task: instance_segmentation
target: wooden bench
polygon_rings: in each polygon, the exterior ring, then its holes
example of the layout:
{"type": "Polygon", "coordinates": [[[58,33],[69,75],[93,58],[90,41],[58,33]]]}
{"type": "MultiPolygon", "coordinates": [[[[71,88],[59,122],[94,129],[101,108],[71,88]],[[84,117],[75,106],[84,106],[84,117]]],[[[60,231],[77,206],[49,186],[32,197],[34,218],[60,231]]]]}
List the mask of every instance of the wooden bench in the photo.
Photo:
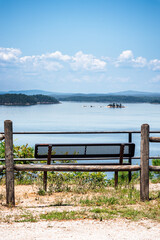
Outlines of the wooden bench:
{"type": "MultiPolygon", "coordinates": [[[[105,168],[102,166],[111,165],[128,165],[131,163],[124,163],[122,158],[130,158],[134,156],[135,147],[135,143],[95,143],[77,144],[35,144],[35,159],[47,159],[47,165],[53,164],[57,166],[57,171],[105,171],[105,168]],[[119,161],[115,163],[109,163],[104,160],[113,160],[115,159],[119,159],[119,161]],[[73,163],[73,160],[76,160],[76,163],[73,163]],[[82,160],[84,161],[81,164],[80,161],[82,160]],[[96,163],[92,162],[96,159],[96,163]],[[71,167],[67,167],[68,165],[71,167]],[[67,162],[67,166],[66,165],[67,162]]],[[[44,172],[44,187],[46,191],[47,185],[47,172],[44,172]]],[[[115,187],[118,183],[118,171],[115,171],[115,187]]]]}

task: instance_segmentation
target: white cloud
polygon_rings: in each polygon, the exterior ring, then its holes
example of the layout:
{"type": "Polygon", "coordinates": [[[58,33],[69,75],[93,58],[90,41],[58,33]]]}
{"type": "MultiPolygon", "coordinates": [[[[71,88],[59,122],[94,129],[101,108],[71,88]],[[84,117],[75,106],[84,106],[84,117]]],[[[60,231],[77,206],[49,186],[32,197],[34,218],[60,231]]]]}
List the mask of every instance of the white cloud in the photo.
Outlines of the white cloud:
{"type": "Polygon", "coordinates": [[[19,56],[20,54],[21,56],[21,51],[19,49],[11,48],[0,48],[0,60],[2,61],[6,61],[17,60],[19,56]]]}
{"type": "Polygon", "coordinates": [[[147,62],[146,58],[141,56],[135,57],[132,51],[128,50],[122,51],[120,55],[115,59],[105,56],[98,58],[91,54],[87,54],[82,52],[83,51],[79,51],[74,55],[70,55],[64,54],[59,51],[52,52],[39,55],[21,56],[21,51],[16,48],[0,48],[0,62],[1,70],[3,67],[12,66],[17,68],[21,68],[21,71],[25,70],[26,71],[40,72],[45,71],[58,71],[62,69],[69,71],[87,71],[95,73],[96,72],[105,72],[107,66],[123,67],[138,68],[142,68],[147,67],[153,71],[160,71],[160,59],[154,59],[147,62]]]}
{"type": "Polygon", "coordinates": [[[147,64],[147,60],[145,58],[141,57],[136,57],[138,58],[132,59],[132,60],[134,67],[145,67],[147,64]]]}
{"type": "Polygon", "coordinates": [[[152,60],[149,62],[149,65],[153,71],[159,71],[160,69],[160,60],[156,59],[152,60]]]}
{"type": "Polygon", "coordinates": [[[123,51],[120,55],[118,59],[120,60],[118,61],[124,61],[128,60],[133,59],[133,54],[131,50],[126,50],[124,51],[123,51]]]}
{"type": "MultiPolygon", "coordinates": [[[[40,71],[44,69],[44,70],[51,71],[57,71],[63,68],[63,66],[59,61],[55,61],[56,59],[56,57],[53,57],[52,54],[45,54],[41,55],[25,56],[20,58],[20,63],[26,68],[33,68],[40,71]]],[[[57,58],[63,57],[59,55],[57,58]]]]}
{"type": "Polygon", "coordinates": [[[65,62],[71,60],[71,56],[67,55],[63,55],[60,51],[55,51],[57,52],[48,53],[40,55],[26,56],[20,58],[21,62],[33,61],[37,61],[38,63],[38,61],[47,60],[51,61],[52,60],[64,61],[65,62]]]}
{"type": "Polygon", "coordinates": [[[122,52],[114,63],[116,67],[124,66],[125,67],[134,67],[138,68],[139,67],[141,68],[146,66],[147,64],[147,60],[144,58],[140,56],[141,57],[134,58],[133,52],[130,50],[126,50],[122,52]]]}
{"type": "Polygon", "coordinates": [[[19,61],[22,63],[29,62],[33,62],[36,58],[36,56],[32,55],[34,56],[25,56],[20,58],[19,61]]]}
{"type": "Polygon", "coordinates": [[[99,59],[90,54],[85,54],[81,51],[77,52],[74,56],[65,55],[58,51],[54,52],[35,56],[25,56],[20,58],[20,62],[23,64],[27,64],[31,63],[34,66],[38,67],[38,64],[41,68],[43,67],[47,70],[54,70],[61,69],[65,66],[67,66],[63,63],[68,64],[67,67],[70,68],[75,71],[82,70],[88,70],[92,71],[97,70],[104,70],[106,66],[106,62],[99,59]],[[48,63],[48,67],[47,65],[48,63]]]}
{"type": "Polygon", "coordinates": [[[58,60],[64,61],[68,61],[72,59],[71,58],[69,55],[64,55],[59,51],[58,51],[44,55],[45,58],[52,58],[58,60]]]}
{"type": "Polygon", "coordinates": [[[106,66],[106,62],[96,58],[93,55],[89,54],[85,54],[81,51],[80,51],[76,53],[75,56],[72,57],[72,61],[71,66],[73,69],[74,70],[78,70],[82,69],[87,70],[104,70],[106,66]]]}

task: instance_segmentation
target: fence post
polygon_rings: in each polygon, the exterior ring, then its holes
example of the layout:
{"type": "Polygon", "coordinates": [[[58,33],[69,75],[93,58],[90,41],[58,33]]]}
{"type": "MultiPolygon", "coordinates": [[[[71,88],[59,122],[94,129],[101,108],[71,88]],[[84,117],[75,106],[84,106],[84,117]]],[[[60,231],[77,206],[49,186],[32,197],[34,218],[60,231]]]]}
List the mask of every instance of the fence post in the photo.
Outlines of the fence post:
{"type": "MultiPolygon", "coordinates": [[[[128,173],[129,184],[131,182],[132,178],[132,173],[130,170],[128,173]]],[[[132,141],[132,135],[131,131],[128,135],[128,142],[131,143],[132,141]]],[[[131,156],[128,160],[129,164],[132,165],[132,159],[131,156]]]]}
{"type": "Polygon", "coordinates": [[[8,120],[7,119],[4,123],[5,142],[5,156],[6,174],[6,204],[11,206],[15,206],[15,202],[14,185],[14,168],[13,151],[13,134],[12,125],[12,121],[8,120]]]}
{"type": "Polygon", "coordinates": [[[143,124],[141,127],[141,163],[140,180],[140,197],[141,201],[149,200],[149,125],[147,124],[143,124]]]}

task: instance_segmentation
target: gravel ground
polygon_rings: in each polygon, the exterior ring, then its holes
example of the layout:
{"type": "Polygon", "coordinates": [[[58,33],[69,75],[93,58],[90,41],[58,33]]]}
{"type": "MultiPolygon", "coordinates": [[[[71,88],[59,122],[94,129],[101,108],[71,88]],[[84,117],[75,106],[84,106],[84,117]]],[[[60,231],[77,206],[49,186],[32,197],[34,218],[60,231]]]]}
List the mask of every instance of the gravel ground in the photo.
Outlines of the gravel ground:
{"type": "Polygon", "coordinates": [[[0,240],[23,240],[21,239],[30,240],[44,240],[52,239],[57,240],[61,239],[66,240],[70,239],[75,240],[116,240],[116,239],[120,240],[124,239],[137,240],[160,240],[160,224],[156,222],[145,220],[136,222],[132,222],[128,220],[119,219],[99,222],[101,221],[88,220],[66,221],[57,221],[30,223],[24,222],[26,223],[14,223],[10,224],[6,223],[0,223],[0,240]]]}
{"type": "MultiPolygon", "coordinates": [[[[16,208],[9,208],[5,207],[5,189],[4,186],[0,186],[0,193],[3,197],[1,201],[0,210],[1,223],[0,221],[0,240],[46,240],[50,239],[59,240],[59,239],[66,240],[70,239],[73,240],[117,240],[125,239],[134,240],[160,240],[160,222],[150,220],[132,221],[125,219],[118,218],[113,220],[105,220],[101,221],[95,220],[85,220],[53,221],[44,221],[40,220],[39,222],[15,222],[12,217],[20,214],[25,212],[30,212],[34,215],[48,212],[56,210],[57,211],[63,211],[68,210],[68,206],[63,206],[57,207],[53,204],[58,201],[62,199],[64,200],[66,196],[66,193],[57,193],[50,196],[37,196],[37,190],[35,186],[21,186],[17,185],[16,188],[16,208]],[[4,217],[6,220],[2,221],[4,217]]],[[[160,184],[150,184],[151,189],[149,190],[156,191],[160,191],[160,184]]],[[[69,206],[69,210],[79,210],[80,206],[73,206],[69,206]]],[[[67,196],[72,203],[72,194],[67,193],[67,196]]],[[[139,188],[139,185],[136,186],[139,188]]]]}

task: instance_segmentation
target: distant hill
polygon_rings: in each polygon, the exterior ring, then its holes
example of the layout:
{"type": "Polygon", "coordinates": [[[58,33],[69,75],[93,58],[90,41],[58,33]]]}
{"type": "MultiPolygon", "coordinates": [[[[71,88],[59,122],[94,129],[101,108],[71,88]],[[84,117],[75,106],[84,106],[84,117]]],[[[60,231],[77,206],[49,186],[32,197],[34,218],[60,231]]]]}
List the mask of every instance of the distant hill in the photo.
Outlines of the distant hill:
{"type": "Polygon", "coordinates": [[[148,92],[134,91],[130,90],[128,91],[124,91],[112,93],[108,93],[107,95],[111,95],[126,96],[160,96],[160,93],[148,92]]]}
{"type": "Polygon", "coordinates": [[[39,104],[55,104],[59,103],[59,101],[53,97],[48,96],[44,95],[34,95],[30,96],[23,94],[2,94],[4,95],[0,95],[0,105],[15,106],[20,105],[25,106],[39,104]]]}
{"type": "MultiPolygon", "coordinates": [[[[35,90],[24,90],[14,91],[2,92],[2,94],[6,93],[11,94],[18,94],[33,95],[47,95],[55,97],[60,95],[61,96],[69,96],[73,94],[71,93],[67,93],[53,92],[41,90],[33,89],[35,90]]],[[[0,93],[1,95],[1,91],[0,93]]]]}
{"type": "Polygon", "coordinates": [[[151,92],[133,91],[131,90],[118,92],[108,93],[72,93],[54,92],[46,91],[42,90],[32,89],[31,90],[27,90],[11,91],[8,92],[0,91],[0,96],[6,94],[24,94],[28,96],[37,95],[41,95],[50,96],[55,98],[60,101],[99,101],[108,102],[120,100],[117,102],[150,102],[153,100],[157,102],[159,102],[160,93],[156,92],[151,92]],[[153,97],[154,99],[149,99],[153,97]],[[132,98],[132,97],[136,97],[137,98],[132,98]]]}
{"type": "Polygon", "coordinates": [[[145,102],[152,103],[159,103],[160,101],[160,93],[146,92],[134,91],[128,90],[130,91],[124,91],[120,92],[103,94],[95,93],[84,94],[80,93],[73,94],[69,96],[60,96],[62,95],[57,96],[57,99],[61,101],[67,101],[86,102],[107,102],[111,103],[115,102],[120,103],[147,103],[145,102]]]}
{"type": "Polygon", "coordinates": [[[20,90],[18,91],[9,91],[8,94],[18,94],[33,95],[50,95],[53,93],[51,92],[40,90],[20,90]]]}
{"type": "Polygon", "coordinates": [[[146,96],[123,96],[113,95],[95,96],[91,96],[85,95],[87,96],[74,96],[59,98],[60,101],[66,101],[83,102],[96,102],[113,103],[159,103],[160,101],[160,97],[146,96]]]}

